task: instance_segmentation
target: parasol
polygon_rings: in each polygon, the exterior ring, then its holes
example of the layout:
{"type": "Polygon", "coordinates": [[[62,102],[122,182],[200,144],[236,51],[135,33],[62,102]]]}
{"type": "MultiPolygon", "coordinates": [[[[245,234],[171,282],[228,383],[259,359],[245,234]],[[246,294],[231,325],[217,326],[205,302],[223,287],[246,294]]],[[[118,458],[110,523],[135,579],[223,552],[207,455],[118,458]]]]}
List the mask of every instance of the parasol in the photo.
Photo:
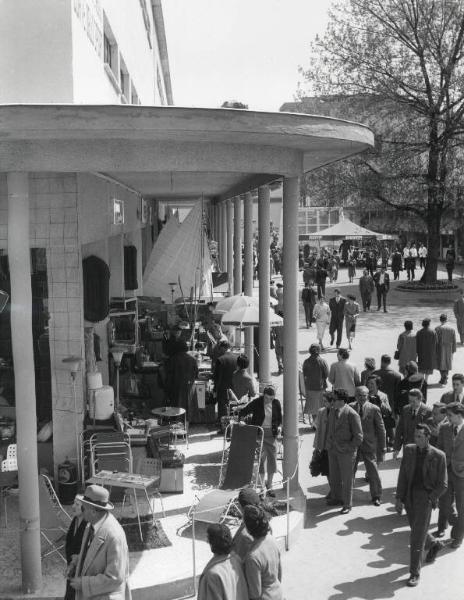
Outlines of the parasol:
{"type": "MultiPolygon", "coordinates": [[[[215,308],[214,312],[217,314],[223,314],[233,309],[250,306],[254,306],[259,307],[259,297],[252,297],[245,295],[241,293],[219,300],[215,308]]],[[[269,301],[271,306],[275,305],[279,302],[274,298],[270,297],[269,301]]]]}
{"type": "MultiPolygon", "coordinates": [[[[234,308],[225,313],[222,317],[222,323],[225,325],[233,325],[238,327],[259,326],[259,307],[252,303],[251,305],[234,308]]],[[[270,313],[270,325],[274,327],[283,326],[283,318],[274,313],[270,313]]]]}

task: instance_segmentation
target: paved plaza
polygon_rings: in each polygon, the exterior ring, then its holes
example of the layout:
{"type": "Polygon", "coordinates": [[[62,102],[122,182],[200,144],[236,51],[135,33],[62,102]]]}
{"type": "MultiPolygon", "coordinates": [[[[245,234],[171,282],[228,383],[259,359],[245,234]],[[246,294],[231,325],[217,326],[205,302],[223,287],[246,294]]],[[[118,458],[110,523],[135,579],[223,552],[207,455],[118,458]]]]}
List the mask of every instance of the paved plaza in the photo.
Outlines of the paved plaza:
{"type": "MultiPolygon", "coordinates": [[[[364,467],[358,470],[354,493],[353,509],[348,516],[339,515],[339,508],[327,507],[324,497],[328,490],[325,477],[311,478],[308,468],[314,435],[302,426],[300,431],[303,442],[300,454],[300,483],[307,497],[307,507],[305,525],[297,540],[283,556],[283,582],[287,600],[359,600],[419,598],[429,600],[442,596],[452,600],[462,599],[464,592],[464,576],[462,572],[463,550],[443,550],[434,564],[423,566],[419,587],[412,589],[404,586],[409,574],[408,528],[406,516],[400,517],[394,512],[394,499],[399,463],[388,452],[381,474],[384,491],[382,507],[371,506],[368,484],[364,480],[364,467]]],[[[416,293],[396,291],[397,283],[393,282],[388,297],[388,313],[377,312],[375,297],[373,304],[374,312],[360,314],[351,359],[362,370],[364,357],[373,356],[379,366],[381,354],[388,353],[393,356],[398,335],[403,329],[403,320],[412,319],[416,331],[424,317],[431,317],[433,327],[439,324],[438,316],[443,312],[448,312],[451,324],[455,325],[452,307],[456,294],[434,293],[422,298],[416,293]]],[[[301,361],[305,359],[309,345],[316,341],[314,328],[306,330],[301,311],[299,343],[301,361]]],[[[439,374],[436,370],[429,380],[428,404],[438,401],[444,388],[438,385],[439,374]]],[[[347,284],[346,270],[342,270],[338,284],[343,295],[357,292],[357,285],[347,284]]],[[[464,347],[459,345],[453,361],[453,372],[464,372],[464,347]]],[[[323,353],[329,364],[336,360],[336,349],[323,353]]],[[[432,522],[434,531],[438,512],[433,511],[432,522]]],[[[326,296],[330,299],[334,285],[327,287],[326,296]]],[[[459,276],[456,283],[464,283],[459,276]]]]}

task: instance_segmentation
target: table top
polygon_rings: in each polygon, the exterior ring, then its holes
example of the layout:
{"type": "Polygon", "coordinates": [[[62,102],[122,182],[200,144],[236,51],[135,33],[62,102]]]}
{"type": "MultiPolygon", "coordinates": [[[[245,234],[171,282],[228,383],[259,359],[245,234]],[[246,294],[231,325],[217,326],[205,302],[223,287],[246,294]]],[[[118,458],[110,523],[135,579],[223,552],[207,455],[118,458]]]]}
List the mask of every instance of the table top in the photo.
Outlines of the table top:
{"type": "Polygon", "coordinates": [[[133,474],[125,472],[115,472],[107,470],[101,470],[87,480],[88,483],[103,485],[107,485],[115,487],[128,487],[138,489],[145,489],[158,482],[159,476],[150,477],[145,475],[133,474]]]}
{"type": "Polygon", "coordinates": [[[186,412],[186,410],[180,407],[175,407],[168,406],[152,409],[151,412],[152,414],[163,417],[178,417],[184,415],[186,412]]]}

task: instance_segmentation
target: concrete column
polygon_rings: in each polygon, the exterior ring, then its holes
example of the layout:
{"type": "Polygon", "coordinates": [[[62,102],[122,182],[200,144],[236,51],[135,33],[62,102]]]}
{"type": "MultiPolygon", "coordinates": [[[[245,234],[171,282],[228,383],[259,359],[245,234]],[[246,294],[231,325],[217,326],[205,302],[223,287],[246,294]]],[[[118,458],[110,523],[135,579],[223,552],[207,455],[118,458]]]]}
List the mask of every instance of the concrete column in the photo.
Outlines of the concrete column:
{"type": "Polygon", "coordinates": [[[221,233],[220,240],[220,261],[221,271],[227,271],[227,210],[225,202],[221,202],[220,207],[220,229],[221,233]]]}
{"type": "Polygon", "coordinates": [[[7,173],[8,197],[8,253],[11,287],[11,327],[14,368],[17,428],[18,473],[19,483],[19,517],[22,582],[23,592],[29,594],[39,592],[42,583],[39,499],[37,457],[37,425],[32,326],[32,302],[29,233],[29,182],[27,173],[7,173]]]}
{"type": "Polygon", "coordinates": [[[269,302],[270,292],[270,191],[268,186],[263,186],[258,189],[258,265],[259,287],[259,369],[260,389],[271,383],[270,368],[270,327],[269,322],[270,306],[269,302]]]}
{"type": "MultiPolygon", "coordinates": [[[[251,297],[253,294],[253,229],[252,225],[253,219],[253,201],[251,192],[247,192],[244,197],[244,286],[244,293],[251,297]]],[[[253,334],[253,327],[247,327],[245,330],[245,352],[248,356],[250,361],[249,368],[249,372],[252,376],[254,371],[253,334]]]]}
{"type": "MultiPolygon", "coordinates": [[[[297,345],[298,331],[298,213],[299,177],[284,178],[283,185],[283,273],[284,295],[284,333],[283,337],[284,355],[284,447],[283,470],[284,479],[292,475],[298,463],[298,412],[297,408],[298,390],[298,349],[297,345]]],[[[298,484],[298,474],[290,484],[295,488],[298,484]]]]}
{"type": "Polygon", "coordinates": [[[226,202],[227,222],[227,267],[229,290],[230,295],[234,294],[233,264],[234,266],[233,245],[233,207],[232,200],[228,199],[226,202]]]}
{"type": "Polygon", "coordinates": [[[234,235],[233,239],[234,267],[234,282],[233,293],[238,294],[242,292],[242,262],[241,241],[242,237],[241,232],[241,221],[242,213],[241,209],[242,205],[241,196],[236,196],[234,199],[234,235]]]}

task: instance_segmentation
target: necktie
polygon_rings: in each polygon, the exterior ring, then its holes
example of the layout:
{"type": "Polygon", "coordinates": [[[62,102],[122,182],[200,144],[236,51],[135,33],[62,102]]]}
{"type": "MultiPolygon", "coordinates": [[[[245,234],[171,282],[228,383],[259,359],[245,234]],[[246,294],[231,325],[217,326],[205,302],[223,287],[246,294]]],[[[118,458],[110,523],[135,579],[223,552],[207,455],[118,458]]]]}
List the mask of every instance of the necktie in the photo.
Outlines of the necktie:
{"type": "Polygon", "coordinates": [[[360,418],[362,418],[363,414],[363,406],[361,405],[360,404],[359,413],[360,418]]]}
{"type": "Polygon", "coordinates": [[[416,417],[416,411],[413,411],[412,414],[412,419],[415,419],[416,417]]]}
{"type": "Polygon", "coordinates": [[[453,428],[453,433],[455,438],[456,437],[458,433],[458,427],[456,424],[453,428]]]}

